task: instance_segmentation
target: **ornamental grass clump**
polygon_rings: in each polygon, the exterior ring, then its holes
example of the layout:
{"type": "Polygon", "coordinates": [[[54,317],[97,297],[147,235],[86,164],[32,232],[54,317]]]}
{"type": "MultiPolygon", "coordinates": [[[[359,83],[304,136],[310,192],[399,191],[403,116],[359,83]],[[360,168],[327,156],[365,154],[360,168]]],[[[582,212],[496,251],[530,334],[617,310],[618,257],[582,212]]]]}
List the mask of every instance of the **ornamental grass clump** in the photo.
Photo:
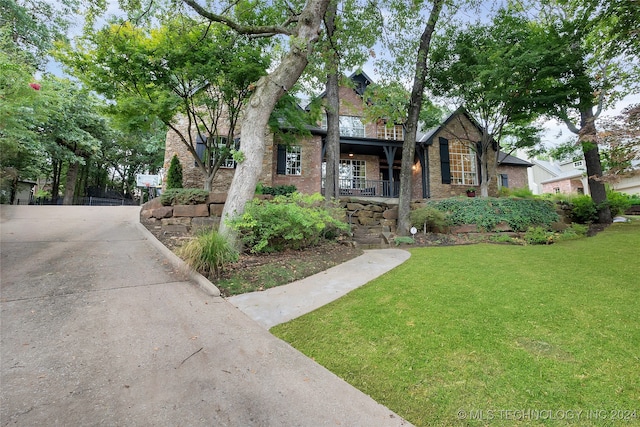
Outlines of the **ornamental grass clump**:
{"type": "Polygon", "coordinates": [[[242,242],[252,253],[267,253],[283,251],[289,249],[298,250],[317,245],[323,241],[337,238],[340,234],[348,229],[348,225],[339,219],[344,217],[344,210],[334,205],[328,207],[323,197],[319,194],[305,195],[296,192],[286,196],[282,195],[276,196],[271,200],[263,200],[255,199],[245,206],[245,211],[243,215],[229,221],[230,227],[239,233],[242,242]]]}
{"type": "Polygon", "coordinates": [[[189,265],[195,270],[208,277],[218,278],[223,270],[226,264],[237,261],[239,256],[238,252],[230,245],[226,238],[213,229],[206,231],[202,231],[177,250],[177,254],[189,265]]]}

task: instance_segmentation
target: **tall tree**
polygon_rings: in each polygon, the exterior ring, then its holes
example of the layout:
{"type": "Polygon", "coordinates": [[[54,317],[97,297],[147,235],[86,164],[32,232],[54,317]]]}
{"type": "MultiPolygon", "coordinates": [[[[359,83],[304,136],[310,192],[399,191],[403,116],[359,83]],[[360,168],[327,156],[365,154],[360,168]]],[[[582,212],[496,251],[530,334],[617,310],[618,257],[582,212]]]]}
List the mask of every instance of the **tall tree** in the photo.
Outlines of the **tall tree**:
{"type": "Polygon", "coordinates": [[[639,8],[630,1],[580,0],[544,0],[542,12],[538,19],[545,27],[547,38],[562,49],[554,59],[559,71],[553,81],[546,81],[538,87],[546,99],[541,99],[541,105],[545,105],[550,114],[564,122],[572,133],[576,134],[584,156],[591,196],[597,206],[599,223],[610,223],[612,219],[606,196],[596,123],[604,109],[627,94],[636,92],[640,86],[640,71],[637,58],[640,51],[640,45],[636,23],[640,15],[639,8]]]}
{"type": "Polygon", "coordinates": [[[162,21],[160,26],[149,31],[135,26],[129,21],[110,25],[95,34],[89,34],[78,48],[67,47],[60,57],[84,83],[117,102],[119,110],[133,116],[147,117],[150,113],[159,119],[176,134],[191,154],[204,176],[204,188],[210,190],[217,171],[234,152],[240,117],[255,81],[264,74],[269,64],[258,43],[229,31],[225,26],[201,22],[181,15],[162,21]]]}
{"type": "Polygon", "coordinates": [[[182,0],[200,15],[213,22],[222,22],[240,34],[253,34],[259,36],[285,35],[289,38],[288,50],[283,54],[279,63],[265,76],[258,80],[245,110],[241,126],[242,151],[246,159],[238,164],[229,191],[222,215],[219,231],[234,241],[234,236],[225,219],[241,215],[247,202],[253,198],[258,178],[262,170],[262,165],[265,149],[265,131],[270,117],[278,101],[296,82],[305,68],[314,42],[318,39],[321,25],[330,0],[309,0],[302,9],[295,11],[290,7],[291,14],[280,19],[280,23],[269,23],[269,25],[243,25],[224,13],[224,4],[221,13],[216,13],[201,6],[195,0],[182,0]]]}
{"type": "MultiPolygon", "coordinates": [[[[481,139],[469,138],[466,133],[457,136],[460,141],[476,154],[480,165],[480,181],[481,195],[487,198],[490,181],[495,178],[488,171],[497,164],[503,135],[508,128],[522,132],[537,116],[535,105],[534,75],[542,80],[554,70],[547,69],[550,59],[557,54],[556,48],[544,40],[544,34],[525,18],[512,15],[509,10],[501,9],[491,23],[471,26],[460,29],[452,28],[439,39],[433,51],[433,66],[431,70],[430,87],[436,95],[443,96],[463,107],[469,112],[481,131],[481,139]]],[[[521,138],[516,140],[513,149],[536,143],[535,139],[521,138]]]]}

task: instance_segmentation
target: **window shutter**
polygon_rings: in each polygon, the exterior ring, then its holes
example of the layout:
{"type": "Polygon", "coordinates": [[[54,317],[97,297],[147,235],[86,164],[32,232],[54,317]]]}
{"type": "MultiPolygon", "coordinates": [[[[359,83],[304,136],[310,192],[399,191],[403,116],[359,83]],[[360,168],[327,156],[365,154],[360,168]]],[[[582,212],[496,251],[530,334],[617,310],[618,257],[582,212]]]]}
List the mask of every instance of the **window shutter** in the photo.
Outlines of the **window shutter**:
{"type": "Polygon", "coordinates": [[[277,174],[280,175],[285,175],[286,173],[286,146],[278,144],[277,155],[277,174]]]}
{"type": "MultiPolygon", "coordinates": [[[[196,139],[196,153],[199,159],[200,158],[203,162],[204,160],[204,155],[206,150],[206,146],[205,142],[201,137],[199,134],[196,139]]],[[[197,166],[197,162],[195,160],[194,162],[194,166],[197,166]]]]}
{"type": "Polygon", "coordinates": [[[442,181],[443,184],[450,184],[451,182],[450,162],[449,151],[449,141],[445,138],[439,136],[440,154],[441,171],[442,181]]]}
{"type": "Polygon", "coordinates": [[[501,186],[505,188],[507,188],[509,187],[508,180],[508,175],[506,174],[500,174],[501,180],[501,186]]]}

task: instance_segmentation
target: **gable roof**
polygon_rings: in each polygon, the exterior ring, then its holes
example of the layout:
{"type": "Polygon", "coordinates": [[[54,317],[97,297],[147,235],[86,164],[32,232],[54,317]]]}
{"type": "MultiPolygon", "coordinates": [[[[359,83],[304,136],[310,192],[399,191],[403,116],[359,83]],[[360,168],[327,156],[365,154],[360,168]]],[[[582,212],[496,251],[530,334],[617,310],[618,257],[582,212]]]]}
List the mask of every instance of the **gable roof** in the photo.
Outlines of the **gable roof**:
{"type": "Polygon", "coordinates": [[[498,155],[498,164],[515,166],[532,167],[534,164],[524,160],[506,153],[501,150],[498,155]]]}
{"type": "MultiPolygon", "coordinates": [[[[461,114],[465,116],[477,129],[482,135],[483,129],[464,107],[461,106],[453,112],[439,125],[433,128],[432,128],[421,134],[416,135],[416,141],[424,145],[432,145],[434,136],[443,129],[447,127],[450,122],[457,116],[461,114]]],[[[494,149],[497,149],[497,145],[494,139],[493,143],[494,149]]]]}

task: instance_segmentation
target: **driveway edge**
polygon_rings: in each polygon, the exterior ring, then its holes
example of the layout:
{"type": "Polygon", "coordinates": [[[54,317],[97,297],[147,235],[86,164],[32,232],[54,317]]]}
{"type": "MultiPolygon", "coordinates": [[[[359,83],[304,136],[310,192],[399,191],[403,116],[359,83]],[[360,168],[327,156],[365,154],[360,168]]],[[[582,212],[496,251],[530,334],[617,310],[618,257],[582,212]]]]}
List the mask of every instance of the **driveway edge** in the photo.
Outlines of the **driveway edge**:
{"type": "Polygon", "coordinates": [[[173,266],[188,274],[190,279],[196,283],[201,290],[210,296],[217,297],[221,296],[220,290],[205,277],[193,269],[185,262],[169,249],[165,246],[142,224],[137,220],[136,226],[150,244],[164,256],[168,259],[173,266]]]}

